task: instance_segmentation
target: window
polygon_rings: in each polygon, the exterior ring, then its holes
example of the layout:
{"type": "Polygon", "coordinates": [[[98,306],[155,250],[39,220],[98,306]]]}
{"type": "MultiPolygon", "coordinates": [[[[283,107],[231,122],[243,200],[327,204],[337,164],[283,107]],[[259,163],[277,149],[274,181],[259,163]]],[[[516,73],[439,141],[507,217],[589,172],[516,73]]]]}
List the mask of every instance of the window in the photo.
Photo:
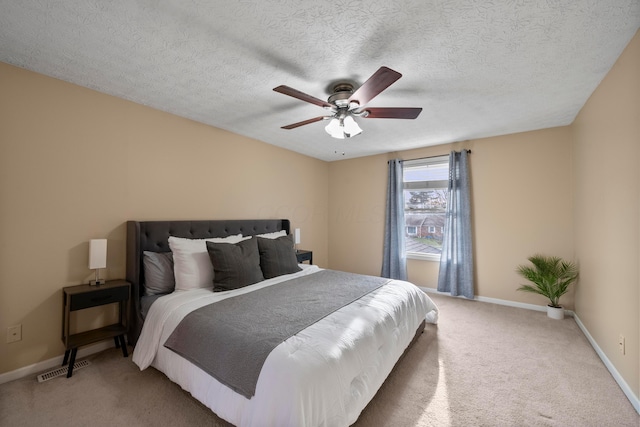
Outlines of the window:
{"type": "Polygon", "coordinates": [[[406,250],[408,258],[439,260],[441,254],[447,202],[447,194],[449,174],[449,155],[403,162],[404,201],[406,250]]]}

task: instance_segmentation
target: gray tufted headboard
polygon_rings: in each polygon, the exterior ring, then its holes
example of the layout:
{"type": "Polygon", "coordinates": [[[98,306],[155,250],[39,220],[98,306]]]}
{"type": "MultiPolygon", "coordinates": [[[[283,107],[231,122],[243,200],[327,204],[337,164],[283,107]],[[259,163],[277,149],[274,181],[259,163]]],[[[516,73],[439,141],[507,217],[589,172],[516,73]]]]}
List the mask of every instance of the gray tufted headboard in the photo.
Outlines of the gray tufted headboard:
{"type": "Polygon", "coordinates": [[[136,343],[142,328],[143,320],[140,308],[140,300],[143,290],[144,279],[143,258],[143,251],[162,252],[169,252],[168,237],[172,236],[197,239],[201,238],[222,237],[241,233],[245,236],[274,232],[284,230],[288,233],[290,232],[290,222],[286,219],[248,219],[244,220],[151,221],[127,221],[126,279],[132,284],[132,301],[129,319],[128,341],[132,346],[136,343]]]}

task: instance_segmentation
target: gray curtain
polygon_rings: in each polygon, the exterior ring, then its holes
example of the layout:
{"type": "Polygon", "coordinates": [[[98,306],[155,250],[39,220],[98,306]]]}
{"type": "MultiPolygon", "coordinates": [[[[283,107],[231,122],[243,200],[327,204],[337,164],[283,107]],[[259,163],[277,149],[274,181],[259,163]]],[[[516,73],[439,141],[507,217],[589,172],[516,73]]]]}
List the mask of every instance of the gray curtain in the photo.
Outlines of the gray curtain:
{"type": "Polygon", "coordinates": [[[449,170],[448,200],[446,213],[445,226],[437,289],[442,292],[448,292],[454,296],[461,295],[469,299],[474,299],[474,282],[470,195],[470,184],[468,170],[468,155],[467,151],[458,152],[452,151],[450,155],[449,170]]]}
{"type": "Polygon", "coordinates": [[[404,223],[403,169],[402,161],[397,158],[388,162],[388,174],[385,227],[384,236],[383,259],[382,272],[380,276],[393,279],[407,280],[404,223]]]}

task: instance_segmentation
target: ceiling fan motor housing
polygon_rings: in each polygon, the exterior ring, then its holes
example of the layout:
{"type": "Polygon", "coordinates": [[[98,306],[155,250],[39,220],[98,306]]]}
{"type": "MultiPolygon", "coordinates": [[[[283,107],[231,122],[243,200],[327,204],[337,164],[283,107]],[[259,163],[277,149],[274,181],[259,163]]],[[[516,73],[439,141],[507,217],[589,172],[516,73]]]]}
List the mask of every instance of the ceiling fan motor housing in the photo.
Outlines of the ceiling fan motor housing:
{"type": "Polygon", "coordinates": [[[348,83],[339,83],[334,86],[333,90],[333,94],[329,96],[328,101],[330,103],[336,105],[336,107],[341,108],[349,107],[349,97],[354,93],[354,88],[352,84],[348,83]]]}

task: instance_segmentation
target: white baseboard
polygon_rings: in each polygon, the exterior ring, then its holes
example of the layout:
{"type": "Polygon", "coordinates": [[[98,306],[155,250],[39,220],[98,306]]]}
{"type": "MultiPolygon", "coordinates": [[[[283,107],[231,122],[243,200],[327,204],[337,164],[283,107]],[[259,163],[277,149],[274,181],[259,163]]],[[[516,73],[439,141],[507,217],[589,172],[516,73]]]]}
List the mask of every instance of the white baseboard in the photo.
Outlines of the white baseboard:
{"type": "MultiPolygon", "coordinates": [[[[6,373],[0,374],[0,385],[11,381],[38,374],[52,368],[62,366],[63,357],[62,355],[27,366],[6,373]]],[[[114,346],[113,340],[105,341],[81,348],[77,351],[76,361],[83,357],[105,350],[114,346]]]]}
{"type": "MultiPolygon", "coordinates": [[[[595,341],[577,315],[572,310],[565,310],[565,314],[574,318],[577,324],[604,364],[616,381],[636,411],[640,414],[640,399],[633,392],[629,386],[619,373],[611,362],[595,341]]],[[[546,311],[546,306],[516,302],[486,297],[476,296],[473,300],[507,306],[527,309],[537,311],[546,311]]],[[[450,293],[440,292],[432,288],[419,287],[426,292],[451,297],[450,293]]]]}
{"type": "MultiPolygon", "coordinates": [[[[527,309],[537,311],[541,311],[546,312],[546,306],[542,306],[533,304],[523,303],[493,298],[479,296],[475,296],[473,300],[507,306],[527,309]]],[[[433,288],[419,287],[423,290],[428,293],[432,293],[450,297],[452,296],[446,292],[441,292],[433,288]]],[[[572,315],[572,311],[568,310],[565,310],[565,314],[572,315]]],[[[465,297],[460,296],[456,297],[466,299],[465,297]]]]}
{"type": "Polygon", "coordinates": [[[619,373],[603,351],[602,350],[581,321],[577,315],[574,315],[574,319],[598,355],[618,384],[635,409],[640,415],[640,401],[639,397],[635,395],[629,386],[619,373]]]}

